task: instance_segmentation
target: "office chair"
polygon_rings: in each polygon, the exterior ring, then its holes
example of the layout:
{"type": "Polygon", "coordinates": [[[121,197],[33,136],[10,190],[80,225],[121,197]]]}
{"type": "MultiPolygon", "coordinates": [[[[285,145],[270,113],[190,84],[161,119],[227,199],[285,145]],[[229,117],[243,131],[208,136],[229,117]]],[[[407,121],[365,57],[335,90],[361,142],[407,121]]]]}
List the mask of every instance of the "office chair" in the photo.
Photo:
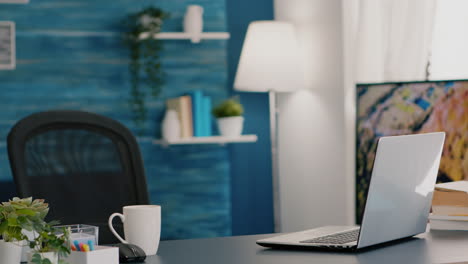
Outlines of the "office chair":
{"type": "Polygon", "coordinates": [[[7,201],[13,197],[15,197],[17,196],[16,192],[16,188],[15,184],[11,181],[0,181],[0,201],[7,201]]]}
{"type": "MultiPolygon", "coordinates": [[[[45,198],[51,207],[47,220],[58,220],[63,224],[87,224],[99,226],[99,244],[109,244],[118,242],[107,227],[108,218],[113,212],[122,212],[122,207],[128,205],[149,204],[148,194],[141,153],[135,138],[129,130],[121,124],[109,118],[88,112],[65,110],[59,110],[36,113],[28,116],[18,122],[11,130],[7,138],[9,159],[18,195],[23,197],[45,198]]],[[[121,235],[123,231],[121,223],[116,223],[115,228],[121,235]]]]}

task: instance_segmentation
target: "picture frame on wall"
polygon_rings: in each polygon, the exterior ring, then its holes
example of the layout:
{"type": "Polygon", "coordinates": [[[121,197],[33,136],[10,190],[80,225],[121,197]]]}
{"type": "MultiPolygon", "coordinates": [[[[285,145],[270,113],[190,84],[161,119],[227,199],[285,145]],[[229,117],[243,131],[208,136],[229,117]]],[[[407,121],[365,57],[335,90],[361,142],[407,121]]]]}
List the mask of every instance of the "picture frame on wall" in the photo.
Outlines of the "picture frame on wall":
{"type": "Polygon", "coordinates": [[[15,23],[10,21],[0,21],[0,70],[10,70],[15,69],[16,65],[16,58],[15,35],[15,23]]]}
{"type": "Polygon", "coordinates": [[[374,162],[378,141],[380,137],[436,132],[446,132],[445,143],[440,163],[437,181],[439,183],[464,180],[468,180],[468,128],[468,79],[461,80],[436,80],[405,82],[397,82],[362,84],[357,84],[356,89],[356,207],[356,222],[361,223],[363,213],[374,162]]]}

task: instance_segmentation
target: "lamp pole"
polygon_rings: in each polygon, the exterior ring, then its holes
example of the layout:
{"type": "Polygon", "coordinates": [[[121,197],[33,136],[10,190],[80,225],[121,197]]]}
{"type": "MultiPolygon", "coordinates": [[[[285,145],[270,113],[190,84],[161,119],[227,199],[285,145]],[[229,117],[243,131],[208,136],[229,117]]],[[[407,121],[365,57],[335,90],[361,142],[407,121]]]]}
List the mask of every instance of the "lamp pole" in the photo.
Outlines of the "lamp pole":
{"type": "Polygon", "coordinates": [[[278,154],[278,125],[277,120],[278,116],[277,101],[277,97],[275,91],[271,90],[269,92],[269,101],[270,123],[270,131],[272,167],[273,206],[274,220],[274,232],[281,232],[281,209],[280,202],[279,177],[278,154]]]}

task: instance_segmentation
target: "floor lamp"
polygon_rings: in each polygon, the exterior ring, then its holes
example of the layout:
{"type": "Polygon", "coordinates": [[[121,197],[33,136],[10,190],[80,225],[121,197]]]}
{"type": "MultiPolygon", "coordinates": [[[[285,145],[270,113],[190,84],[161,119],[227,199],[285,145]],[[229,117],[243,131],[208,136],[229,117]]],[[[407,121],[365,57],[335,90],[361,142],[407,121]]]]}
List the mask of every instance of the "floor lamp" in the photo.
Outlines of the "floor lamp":
{"type": "Polygon", "coordinates": [[[276,92],[290,92],[302,88],[304,84],[304,79],[298,51],[298,46],[293,25],[287,22],[273,21],[256,21],[249,25],[243,46],[237,71],[234,83],[234,88],[239,91],[252,92],[268,92],[269,94],[271,144],[272,164],[274,216],[275,232],[281,232],[281,215],[279,185],[278,148],[278,140],[277,113],[276,102],[277,104],[276,92]]]}

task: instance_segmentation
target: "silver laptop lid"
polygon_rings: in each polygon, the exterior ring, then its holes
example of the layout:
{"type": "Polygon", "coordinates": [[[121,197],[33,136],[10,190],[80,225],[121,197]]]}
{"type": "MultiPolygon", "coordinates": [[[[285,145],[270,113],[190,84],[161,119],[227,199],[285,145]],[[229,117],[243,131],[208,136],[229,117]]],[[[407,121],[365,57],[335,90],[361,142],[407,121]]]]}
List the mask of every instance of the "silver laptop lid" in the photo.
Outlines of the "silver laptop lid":
{"type": "Polygon", "coordinates": [[[361,248],[372,245],[410,236],[425,232],[442,151],[445,137],[445,132],[389,137],[383,137],[379,140],[371,178],[357,247],[361,248]]]}

